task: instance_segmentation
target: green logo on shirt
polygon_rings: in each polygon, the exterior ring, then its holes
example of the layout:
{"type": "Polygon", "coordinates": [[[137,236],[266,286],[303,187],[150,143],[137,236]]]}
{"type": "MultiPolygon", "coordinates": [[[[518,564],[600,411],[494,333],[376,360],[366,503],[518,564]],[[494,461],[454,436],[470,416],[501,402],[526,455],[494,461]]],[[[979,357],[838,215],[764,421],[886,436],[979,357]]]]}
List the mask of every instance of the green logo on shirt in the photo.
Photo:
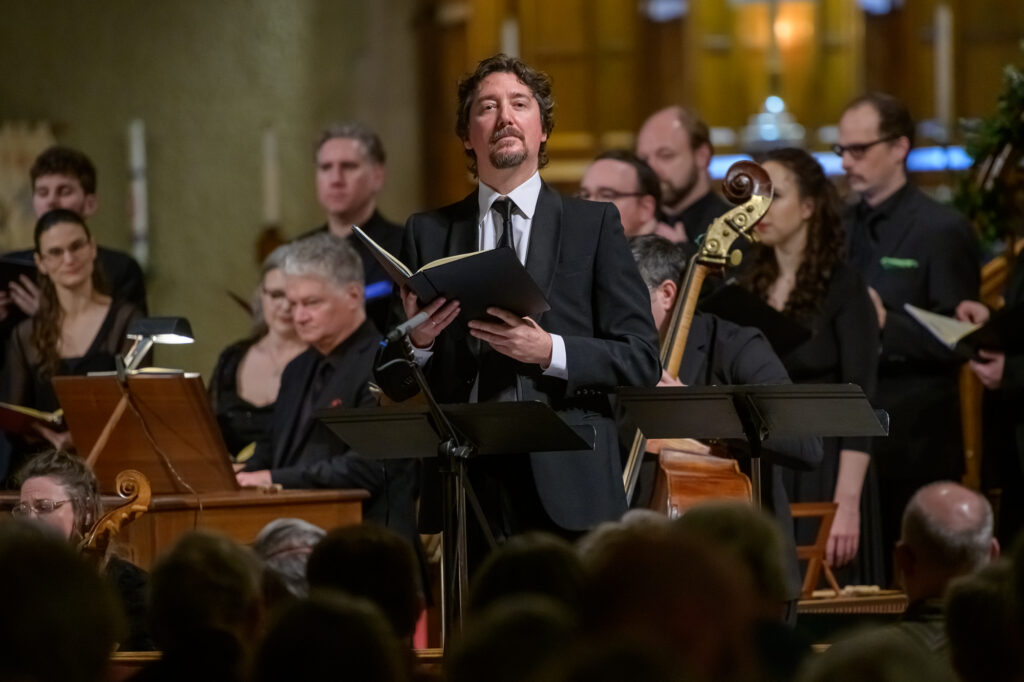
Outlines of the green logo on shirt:
{"type": "Polygon", "coordinates": [[[916,259],[906,258],[882,257],[880,260],[881,267],[886,270],[907,269],[919,268],[919,264],[916,259]]]}

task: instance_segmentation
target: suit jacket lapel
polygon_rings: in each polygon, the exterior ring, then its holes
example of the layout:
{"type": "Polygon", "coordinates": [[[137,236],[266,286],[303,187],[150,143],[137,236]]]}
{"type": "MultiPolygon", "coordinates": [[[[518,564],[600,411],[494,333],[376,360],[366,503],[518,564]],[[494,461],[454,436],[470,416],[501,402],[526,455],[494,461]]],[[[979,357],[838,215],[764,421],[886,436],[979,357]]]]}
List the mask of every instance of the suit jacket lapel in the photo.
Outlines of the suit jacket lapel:
{"type": "Polygon", "coordinates": [[[447,245],[445,256],[451,256],[478,250],[478,196],[476,190],[465,198],[458,206],[453,219],[447,245]]]}
{"type": "Polygon", "coordinates": [[[562,214],[563,202],[562,197],[545,183],[542,187],[532,222],[529,245],[525,267],[546,297],[548,297],[558,261],[562,230],[562,214]]]}

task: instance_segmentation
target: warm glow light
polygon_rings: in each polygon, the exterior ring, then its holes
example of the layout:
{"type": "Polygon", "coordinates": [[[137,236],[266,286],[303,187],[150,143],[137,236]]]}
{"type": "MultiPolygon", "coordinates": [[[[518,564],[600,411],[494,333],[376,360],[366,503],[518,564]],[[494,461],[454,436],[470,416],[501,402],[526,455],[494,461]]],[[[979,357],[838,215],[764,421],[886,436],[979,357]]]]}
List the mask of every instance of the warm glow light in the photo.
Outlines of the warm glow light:
{"type": "Polygon", "coordinates": [[[781,5],[779,14],[774,23],[774,34],[780,49],[785,50],[795,47],[805,42],[813,35],[814,27],[812,22],[803,9],[795,6],[802,3],[788,3],[781,5]]]}

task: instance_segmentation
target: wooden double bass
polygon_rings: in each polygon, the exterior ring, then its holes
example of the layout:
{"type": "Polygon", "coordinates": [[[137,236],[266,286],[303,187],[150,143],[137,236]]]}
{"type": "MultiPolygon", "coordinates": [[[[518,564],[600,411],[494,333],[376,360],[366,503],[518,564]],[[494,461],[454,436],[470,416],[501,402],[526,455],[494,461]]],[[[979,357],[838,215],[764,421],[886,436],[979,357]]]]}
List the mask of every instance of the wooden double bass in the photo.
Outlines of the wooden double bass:
{"type": "MultiPolygon", "coordinates": [[[[698,252],[691,260],[677,294],[668,331],[661,345],[661,361],[663,369],[673,378],[678,378],[684,350],[702,285],[709,274],[722,274],[727,265],[738,266],[742,257],[741,251],[732,248],[737,238],[742,237],[752,242],[757,240],[753,228],[766,213],[772,201],[773,191],[769,177],[762,167],[752,161],[739,161],[731,166],[722,183],[724,196],[737,206],[713,221],[707,230],[698,252]]],[[[655,486],[664,493],[655,495],[658,509],[674,516],[694,502],[694,481],[707,491],[696,491],[707,497],[717,496],[721,490],[733,491],[750,486],[750,480],[740,472],[735,460],[665,452],[659,454],[659,483],[655,486]]],[[[623,472],[623,479],[627,500],[633,499],[647,442],[638,429],[623,472]]]]}

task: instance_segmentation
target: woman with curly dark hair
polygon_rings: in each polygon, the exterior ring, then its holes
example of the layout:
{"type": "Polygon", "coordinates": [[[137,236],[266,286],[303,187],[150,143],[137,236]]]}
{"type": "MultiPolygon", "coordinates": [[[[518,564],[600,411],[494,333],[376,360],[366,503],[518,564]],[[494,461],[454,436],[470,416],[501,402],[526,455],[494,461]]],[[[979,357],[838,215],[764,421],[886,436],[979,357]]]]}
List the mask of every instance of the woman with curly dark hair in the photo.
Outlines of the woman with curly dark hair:
{"type": "MultiPolygon", "coordinates": [[[[114,356],[124,350],[126,327],[139,312],[134,304],[113,300],[106,294],[102,277],[96,266],[97,247],[85,222],[77,213],[62,209],[54,209],[39,217],[34,232],[35,248],[34,259],[39,272],[40,304],[38,313],[16,326],[9,341],[0,389],[0,400],[45,411],[54,411],[60,407],[50,381],[54,376],[113,370],[115,366],[114,356]]],[[[69,433],[38,426],[38,435],[59,449],[70,445],[69,433]]],[[[30,452],[38,450],[37,446],[15,444],[15,451],[30,452]]]]}
{"type": "MultiPolygon", "coordinates": [[[[843,261],[844,235],[838,211],[837,191],[815,159],[802,150],[789,148],[770,151],[762,161],[776,191],[770,209],[756,228],[758,241],[740,283],[778,311],[813,331],[811,339],[781,358],[794,383],[853,383],[862,387],[870,398],[875,388],[879,345],[878,322],[864,281],[843,261]]],[[[825,454],[821,468],[811,472],[786,471],[786,485],[792,502],[833,500],[839,504],[828,542],[827,559],[836,568],[858,560],[845,576],[850,581],[873,584],[884,580],[885,553],[881,545],[876,494],[869,475],[869,438],[825,438],[825,454]]],[[[813,544],[816,528],[797,526],[798,544],[813,544]]]]}

